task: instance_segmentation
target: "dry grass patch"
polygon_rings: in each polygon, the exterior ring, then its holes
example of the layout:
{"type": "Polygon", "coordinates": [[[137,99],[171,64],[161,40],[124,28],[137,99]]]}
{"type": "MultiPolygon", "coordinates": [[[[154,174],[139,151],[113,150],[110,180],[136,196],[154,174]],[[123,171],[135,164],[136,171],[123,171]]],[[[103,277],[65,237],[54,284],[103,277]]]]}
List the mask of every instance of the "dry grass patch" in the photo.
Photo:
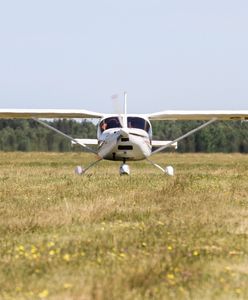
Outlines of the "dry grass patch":
{"type": "Polygon", "coordinates": [[[0,299],[200,299],[248,299],[248,275],[246,271],[248,258],[247,222],[248,210],[248,157],[244,155],[202,154],[164,154],[153,157],[160,164],[172,164],[176,169],[176,176],[171,178],[165,176],[145,162],[130,163],[132,173],[130,177],[120,177],[118,173],[119,163],[103,162],[84,176],[78,177],[73,174],[74,167],[81,163],[85,165],[93,159],[92,155],[73,153],[64,154],[46,153],[0,153],[0,299]]]}

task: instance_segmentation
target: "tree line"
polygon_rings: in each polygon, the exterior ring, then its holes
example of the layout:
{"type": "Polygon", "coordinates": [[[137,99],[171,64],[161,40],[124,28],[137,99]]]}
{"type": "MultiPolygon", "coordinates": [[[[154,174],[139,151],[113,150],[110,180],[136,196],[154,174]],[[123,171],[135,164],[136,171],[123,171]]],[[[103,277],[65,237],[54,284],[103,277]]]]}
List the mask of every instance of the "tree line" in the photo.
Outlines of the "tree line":
{"type": "MultiPolygon", "coordinates": [[[[74,151],[78,151],[78,148],[72,148],[70,141],[56,133],[42,126],[33,120],[19,120],[0,120],[0,151],[56,151],[61,152],[74,151]]],[[[248,153],[248,123],[236,121],[224,122],[217,122],[205,128],[193,135],[180,142],[177,151],[182,152],[235,152],[248,153]]],[[[192,129],[199,126],[204,122],[198,121],[153,121],[153,138],[160,140],[172,140],[182,135],[192,129]]],[[[91,122],[85,120],[81,122],[73,120],[56,120],[52,121],[47,121],[48,124],[75,138],[96,138],[96,126],[91,122]]]]}
{"type": "MultiPolygon", "coordinates": [[[[228,153],[233,152],[248,153],[248,123],[239,121],[220,121],[214,123],[192,135],[180,142],[179,141],[178,150],[180,152],[221,152],[228,153]]],[[[157,121],[153,122],[152,121],[154,134],[153,133],[154,139],[165,139],[172,140],[203,124],[202,121],[157,121]]]]}
{"type": "MultiPolygon", "coordinates": [[[[51,151],[66,152],[72,150],[71,143],[68,139],[44,127],[33,120],[22,120],[16,119],[14,120],[0,120],[0,151],[51,151]]],[[[48,124],[69,135],[76,138],[96,138],[96,126],[91,122],[83,121],[80,123],[73,120],[59,120],[47,121],[48,124]]]]}

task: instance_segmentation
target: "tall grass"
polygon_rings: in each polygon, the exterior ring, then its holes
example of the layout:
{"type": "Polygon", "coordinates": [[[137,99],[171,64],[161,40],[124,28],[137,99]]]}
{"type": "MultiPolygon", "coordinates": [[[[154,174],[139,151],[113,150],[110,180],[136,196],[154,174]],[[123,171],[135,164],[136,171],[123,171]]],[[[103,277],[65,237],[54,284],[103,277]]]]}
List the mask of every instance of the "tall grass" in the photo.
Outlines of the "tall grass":
{"type": "Polygon", "coordinates": [[[86,165],[93,159],[92,155],[73,153],[68,154],[38,153],[0,153],[0,299],[248,299],[248,157],[243,155],[203,154],[164,154],[153,157],[157,163],[174,165],[176,172],[175,177],[166,177],[152,166],[145,162],[130,163],[132,174],[128,177],[118,175],[119,163],[109,162],[102,162],[83,176],[79,177],[73,174],[74,167],[78,164],[86,165]]]}

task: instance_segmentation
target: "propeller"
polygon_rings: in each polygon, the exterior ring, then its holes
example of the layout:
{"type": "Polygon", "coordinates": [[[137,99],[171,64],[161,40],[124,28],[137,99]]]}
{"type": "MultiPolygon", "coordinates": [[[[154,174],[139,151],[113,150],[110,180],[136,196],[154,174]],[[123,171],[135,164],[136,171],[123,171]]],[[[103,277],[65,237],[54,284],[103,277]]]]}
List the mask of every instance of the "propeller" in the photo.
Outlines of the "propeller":
{"type": "Polygon", "coordinates": [[[122,110],[121,105],[118,94],[114,94],[116,95],[112,95],[112,99],[114,110],[114,111],[118,116],[119,121],[122,127],[124,127],[124,124],[122,114],[123,114],[122,110]]]}

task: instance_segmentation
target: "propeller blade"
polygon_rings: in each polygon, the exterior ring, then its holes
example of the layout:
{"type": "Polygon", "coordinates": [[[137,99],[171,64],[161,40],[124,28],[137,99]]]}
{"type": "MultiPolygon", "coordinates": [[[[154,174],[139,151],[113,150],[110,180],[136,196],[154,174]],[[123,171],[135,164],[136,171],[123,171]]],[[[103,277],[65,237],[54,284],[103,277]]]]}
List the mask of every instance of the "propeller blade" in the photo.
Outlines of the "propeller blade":
{"type": "Polygon", "coordinates": [[[119,116],[118,117],[120,123],[122,127],[124,127],[123,124],[122,111],[121,104],[119,100],[118,94],[114,94],[116,95],[112,95],[112,100],[114,108],[115,113],[119,116]]]}

